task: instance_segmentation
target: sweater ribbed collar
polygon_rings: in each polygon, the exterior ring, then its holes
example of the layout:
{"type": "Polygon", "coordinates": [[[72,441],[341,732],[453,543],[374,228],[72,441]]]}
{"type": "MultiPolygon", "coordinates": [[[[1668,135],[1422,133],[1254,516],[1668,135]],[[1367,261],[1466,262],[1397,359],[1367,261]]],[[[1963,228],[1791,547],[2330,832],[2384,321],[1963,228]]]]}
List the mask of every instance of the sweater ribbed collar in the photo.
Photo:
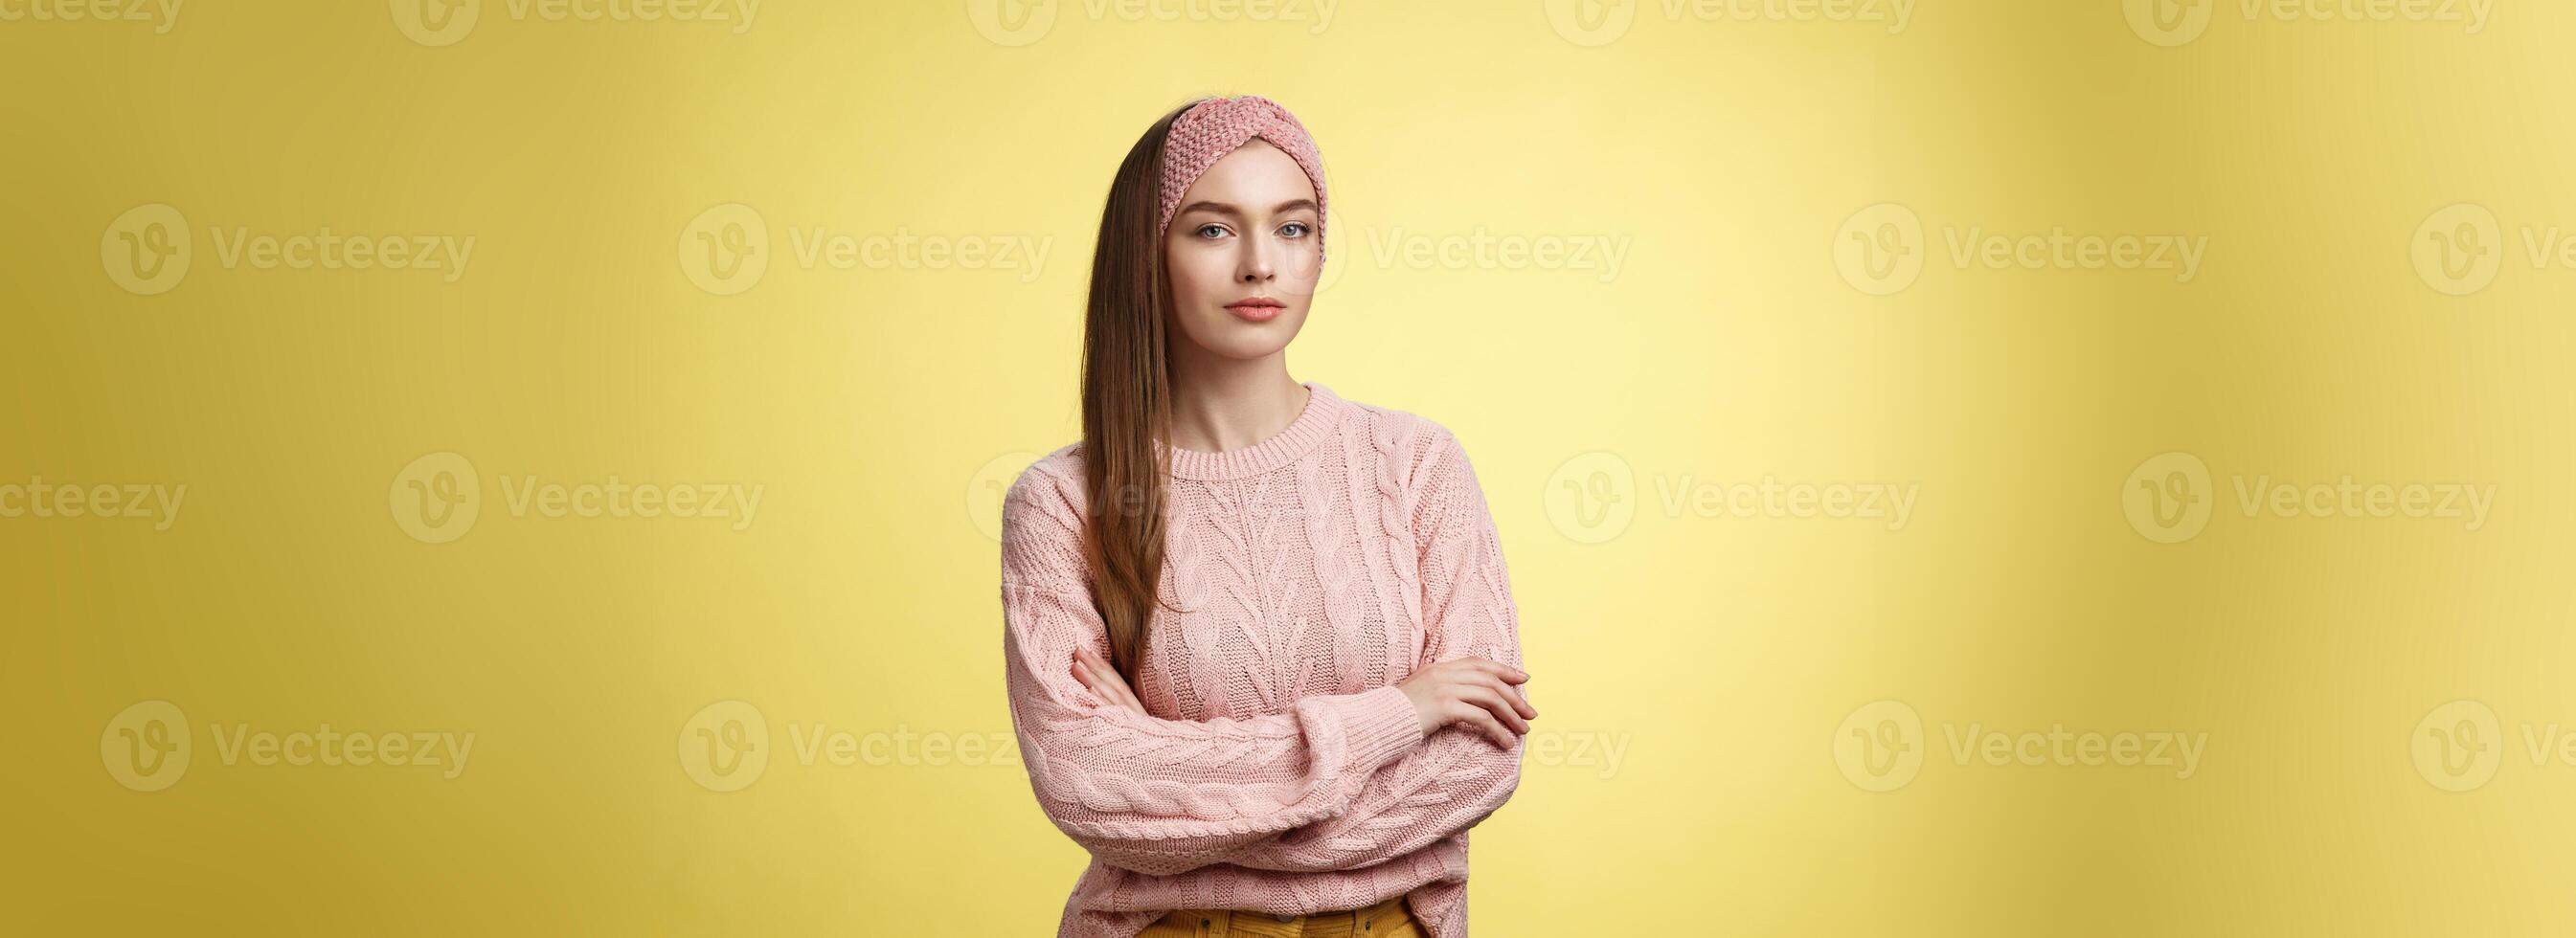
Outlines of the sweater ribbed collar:
{"type": "Polygon", "coordinates": [[[1334,430],[1343,411],[1343,401],[1321,382],[1301,382],[1311,392],[1303,411],[1287,428],[1251,446],[1218,452],[1169,447],[1171,475],[1183,479],[1210,481],[1240,478],[1285,466],[1307,453],[1334,430]]]}

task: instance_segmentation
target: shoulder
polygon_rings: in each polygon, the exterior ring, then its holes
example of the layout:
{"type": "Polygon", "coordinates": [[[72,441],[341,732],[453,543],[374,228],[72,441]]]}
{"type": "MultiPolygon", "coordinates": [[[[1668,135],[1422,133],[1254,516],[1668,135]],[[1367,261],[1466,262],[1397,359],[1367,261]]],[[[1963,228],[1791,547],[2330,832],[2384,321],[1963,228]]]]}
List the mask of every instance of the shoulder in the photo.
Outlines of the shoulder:
{"type": "Polygon", "coordinates": [[[1040,457],[1017,476],[1004,497],[1000,514],[1001,581],[1006,590],[1022,585],[1056,593],[1076,594],[1088,589],[1081,462],[1077,448],[1068,445],[1040,457]]]}
{"type": "Polygon", "coordinates": [[[1377,450],[1389,471],[1397,475],[1409,491],[1426,484],[1441,484],[1462,475],[1471,476],[1462,442],[1448,426],[1420,413],[1383,405],[1347,400],[1346,428],[1365,437],[1377,450]]]}
{"type": "Polygon", "coordinates": [[[1045,529],[1079,528],[1086,496],[1081,442],[1066,444],[1040,457],[1020,472],[1007,490],[1002,507],[1002,521],[1006,535],[1015,530],[1029,530],[1033,524],[1045,529]]]}

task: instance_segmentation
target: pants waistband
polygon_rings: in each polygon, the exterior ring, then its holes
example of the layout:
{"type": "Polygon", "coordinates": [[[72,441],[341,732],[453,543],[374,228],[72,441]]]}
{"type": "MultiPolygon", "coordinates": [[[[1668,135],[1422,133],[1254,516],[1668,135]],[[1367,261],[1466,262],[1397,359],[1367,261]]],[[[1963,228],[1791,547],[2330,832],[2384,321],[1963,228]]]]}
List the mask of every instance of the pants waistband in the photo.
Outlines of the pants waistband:
{"type": "Polygon", "coordinates": [[[1186,909],[1169,912],[1163,920],[1199,927],[1202,934],[1244,936],[1297,935],[1350,935],[1363,938],[1375,932],[1385,931],[1410,916],[1406,894],[1400,894],[1358,909],[1317,912],[1300,915],[1268,913],[1248,910],[1186,909]]]}

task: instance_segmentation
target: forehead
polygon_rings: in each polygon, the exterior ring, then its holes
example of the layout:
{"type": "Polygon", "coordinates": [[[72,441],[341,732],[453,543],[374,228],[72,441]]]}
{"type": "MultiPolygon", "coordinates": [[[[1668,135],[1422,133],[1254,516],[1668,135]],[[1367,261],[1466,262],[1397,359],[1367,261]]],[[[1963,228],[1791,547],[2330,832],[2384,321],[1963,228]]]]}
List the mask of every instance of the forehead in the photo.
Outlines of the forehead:
{"type": "Polygon", "coordinates": [[[1298,198],[1316,199],[1312,182],[1293,158],[1264,139],[1256,137],[1220,159],[1195,181],[1183,195],[1183,204],[1201,200],[1265,207],[1298,198]]]}

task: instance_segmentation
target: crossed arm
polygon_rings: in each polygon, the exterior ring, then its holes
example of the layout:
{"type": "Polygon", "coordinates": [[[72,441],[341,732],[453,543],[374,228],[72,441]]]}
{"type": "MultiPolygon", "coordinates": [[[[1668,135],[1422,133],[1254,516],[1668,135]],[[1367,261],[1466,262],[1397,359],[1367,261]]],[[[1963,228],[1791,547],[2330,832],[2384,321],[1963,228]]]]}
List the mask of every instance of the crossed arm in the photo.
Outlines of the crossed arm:
{"type": "MultiPolygon", "coordinates": [[[[1079,512],[1066,500],[1065,481],[1031,472],[1014,485],[1004,508],[1005,647],[1015,729],[1040,803],[1056,826],[1110,865],[1163,876],[1215,863],[1298,872],[1356,869],[1408,853],[1476,825],[1506,801],[1518,786],[1525,722],[1503,734],[1503,746],[1472,721],[1446,722],[1429,731],[1412,698],[1396,686],[1301,699],[1286,712],[1245,720],[1180,721],[1151,717],[1107,667],[1105,627],[1079,587],[1079,512]]],[[[1422,668],[1479,658],[1521,669],[1516,610],[1490,514],[1471,468],[1454,438],[1438,430],[1418,458],[1412,520],[1418,543],[1422,618],[1427,635],[1422,668]]]]}

